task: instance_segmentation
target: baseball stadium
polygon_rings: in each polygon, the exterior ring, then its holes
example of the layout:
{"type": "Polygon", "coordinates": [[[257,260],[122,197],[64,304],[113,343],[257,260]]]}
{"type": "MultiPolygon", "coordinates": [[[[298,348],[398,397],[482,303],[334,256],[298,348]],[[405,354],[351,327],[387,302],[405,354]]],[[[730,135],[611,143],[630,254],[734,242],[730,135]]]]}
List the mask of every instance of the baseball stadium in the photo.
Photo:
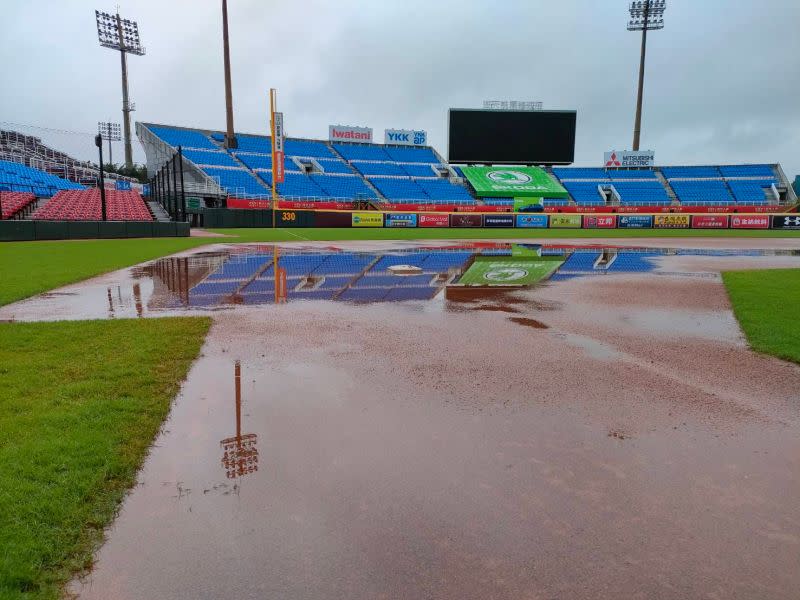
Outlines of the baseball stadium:
{"type": "MultiPolygon", "coordinates": [[[[676,102],[665,130],[649,134],[644,81],[674,77],[661,94],[684,85],[657,45],[705,9],[677,6],[674,32],[665,0],[616,3],[613,18],[634,34],[636,59],[606,67],[627,73],[624,93],[636,100],[631,151],[611,147],[624,135],[601,122],[599,90],[565,84],[553,103],[418,95],[393,108],[394,96],[373,111],[366,98],[345,100],[366,122],[417,114],[406,129],[329,123],[327,132],[305,125],[330,119],[322,96],[296,101],[325,54],[292,46],[273,23],[266,43],[247,22],[301,23],[309,48],[341,26],[341,44],[354,30],[301,10],[221,1],[175,20],[148,1],[112,12],[58,9],[68,35],[98,35],[84,56],[76,43],[71,61],[85,69],[120,58],[123,114],[89,132],[51,98],[30,100],[31,115],[43,101],[48,119],[25,115],[27,84],[1,106],[0,153],[0,516],[0,600],[263,598],[342,599],[724,598],[795,599],[800,597],[800,326],[792,314],[800,298],[800,205],[797,155],[747,143],[749,129],[732,125],[752,161],[712,149],[710,138],[676,102]],[[237,47],[278,51],[294,75],[271,86],[268,70],[245,69],[237,47]],[[687,133],[705,160],[657,161],[653,146],[669,157],[673,130],[687,133]],[[259,98],[234,94],[234,78],[258,79],[259,98]],[[196,81],[190,100],[167,80],[196,81]],[[204,95],[224,97],[224,111],[205,107],[204,95]],[[238,118],[263,125],[239,130],[238,118]],[[129,91],[149,99],[136,106],[129,91]]],[[[368,45],[367,25],[404,24],[401,7],[364,7],[347,1],[340,11],[364,18],[355,57],[371,49],[389,72],[439,72],[457,52],[427,64],[368,45]]],[[[0,42],[7,63],[23,62],[49,92],[60,87],[48,65],[9,40],[0,42]]],[[[484,97],[545,93],[541,78],[505,91],[471,67],[471,88],[484,97]]],[[[32,8],[8,11],[13,31],[60,26],[32,8]]],[[[554,7],[550,24],[564,41],[588,24],[554,7]]],[[[483,13],[483,0],[451,23],[459,36],[483,13]]],[[[510,2],[504,19],[552,9],[510,2]]],[[[86,97],[87,115],[107,114],[105,102],[86,97]]],[[[484,44],[510,49],[500,33],[485,31],[484,44]]],[[[755,81],[759,67],[742,63],[736,78],[755,81]]],[[[120,73],[114,60],[112,88],[116,103],[120,73]]],[[[778,46],[760,49],[774,60],[778,46]]]]}

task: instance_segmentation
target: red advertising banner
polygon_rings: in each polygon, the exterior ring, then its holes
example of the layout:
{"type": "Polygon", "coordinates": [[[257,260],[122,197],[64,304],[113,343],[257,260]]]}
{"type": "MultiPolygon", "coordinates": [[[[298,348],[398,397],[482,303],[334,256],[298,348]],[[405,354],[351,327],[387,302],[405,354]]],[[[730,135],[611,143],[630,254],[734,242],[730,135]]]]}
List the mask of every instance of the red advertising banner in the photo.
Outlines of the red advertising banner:
{"type": "Polygon", "coordinates": [[[726,215],[692,215],[691,228],[718,229],[728,229],[729,217],[726,215]]]}
{"type": "Polygon", "coordinates": [[[283,183],[285,178],[284,175],[284,151],[275,151],[275,167],[274,174],[276,183],[283,183]]]}
{"type": "Polygon", "coordinates": [[[270,201],[261,199],[252,199],[227,197],[227,208],[234,209],[270,209],[270,201]]]}
{"type": "Polygon", "coordinates": [[[473,228],[482,226],[482,217],[480,214],[463,213],[459,214],[450,214],[450,227],[462,228],[466,228],[468,227],[473,228]]]}
{"type": "Polygon", "coordinates": [[[617,215],[600,215],[598,216],[585,216],[583,220],[583,228],[616,228],[617,222],[617,215]]]}
{"type": "Polygon", "coordinates": [[[731,228],[736,229],[768,229],[770,225],[770,217],[766,215],[732,215],[730,220],[731,228]]]}
{"type": "Polygon", "coordinates": [[[446,214],[418,214],[418,227],[449,227],[449,216],[446,214]]]}

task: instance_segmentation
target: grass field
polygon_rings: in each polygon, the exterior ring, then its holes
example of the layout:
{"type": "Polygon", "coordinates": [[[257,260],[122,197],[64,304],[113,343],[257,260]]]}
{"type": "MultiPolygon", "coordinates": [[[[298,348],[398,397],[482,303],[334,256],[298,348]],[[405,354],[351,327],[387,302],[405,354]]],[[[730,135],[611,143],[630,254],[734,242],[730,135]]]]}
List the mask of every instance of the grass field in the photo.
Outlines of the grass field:
{"type": "Polygon", "coordinates": [[[202,343],[211,321],[206,318],[0,324],[0,523],[0,600],[58,599],[62,585],[76,571],[90,566],[92,553],[127,490],[134,482],[136,473],[202,343]]]}
{"type": "Polygon", "coordinates": [[[733,306],[734,312],[752,348],[757,351],[773,355],[783,359],[800,363],[800,321],[793,315],[800,300],[800,270],[796,269],[748,271],[736,271],[723,273],[723,279],[733,306]]]}
{"type": "Polygon", "coordinates": [[[570,238],[593,239],[658,237],[673,238],[700,237],[794,237],[800,242],[800,232],[761,231],[671,230],[635,230],[461,229],[317,228],[281,229],[229,229],[211,230],[231,237],[219,238],[165,238],[118,240],[98,240],[55,242],[0,242],[0,306],[54,288],[176,252],[208,244],[282,241],[403,240],[428,239],[559,239],[570,238]]]}

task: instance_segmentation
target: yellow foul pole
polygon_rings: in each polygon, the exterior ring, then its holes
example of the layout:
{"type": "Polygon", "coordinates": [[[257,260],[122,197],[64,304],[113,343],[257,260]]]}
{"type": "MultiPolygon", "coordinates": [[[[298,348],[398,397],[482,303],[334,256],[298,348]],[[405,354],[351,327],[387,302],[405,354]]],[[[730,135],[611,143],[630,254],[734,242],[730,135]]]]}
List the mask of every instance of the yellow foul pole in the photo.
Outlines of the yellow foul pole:
{"type": "Polygon", "coordinates": [[[270,121],[271,141],[272,173],[272,227],[276,228],[276,204],[277,200],[276,163],[275,121],[276,99],[276,88],[270,88],[270,121]]]}

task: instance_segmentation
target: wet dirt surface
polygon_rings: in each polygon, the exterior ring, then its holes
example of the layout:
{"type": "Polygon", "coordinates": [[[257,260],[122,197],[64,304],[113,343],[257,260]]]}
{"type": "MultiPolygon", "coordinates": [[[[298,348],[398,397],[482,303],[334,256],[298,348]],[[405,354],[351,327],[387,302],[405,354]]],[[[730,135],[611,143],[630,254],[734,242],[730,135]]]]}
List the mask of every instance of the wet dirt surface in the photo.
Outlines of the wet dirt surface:
{"type": "MultiPolygon", "coordinates": [[[[800,588],[800,367],[749,352],[730,310],[723,285],[704,257],[658,256],[648,273],[595,274],[546,283],[530,290],[476,291],[448,301],[441,292],[430,300],[393,303],[303,302],[213,310],[214,325],[165,426],[90,573],[69,588],[82,599],[241,598],[455,598],[739,598],[796,599],[800,588]],[[238,360],[241,376],[237,414],[235,371],[238,360]]],[[[170,314],[148,308],[163,282],[137,278],[142,314],[170,314]]],[[[186,280],[200,283],[219,263],[179,271],[186,280]]],[[[135,294],[122,291],[110,300],[136,316],[135,294]]],[[[64,315],[77,312],[67,296],[47,299],[64,315]]],[[[113,276],[83,285],[104,295],[113,276]]],[[[782,263],[784,257],[760,257],[763,268],[782,263]]]]}

